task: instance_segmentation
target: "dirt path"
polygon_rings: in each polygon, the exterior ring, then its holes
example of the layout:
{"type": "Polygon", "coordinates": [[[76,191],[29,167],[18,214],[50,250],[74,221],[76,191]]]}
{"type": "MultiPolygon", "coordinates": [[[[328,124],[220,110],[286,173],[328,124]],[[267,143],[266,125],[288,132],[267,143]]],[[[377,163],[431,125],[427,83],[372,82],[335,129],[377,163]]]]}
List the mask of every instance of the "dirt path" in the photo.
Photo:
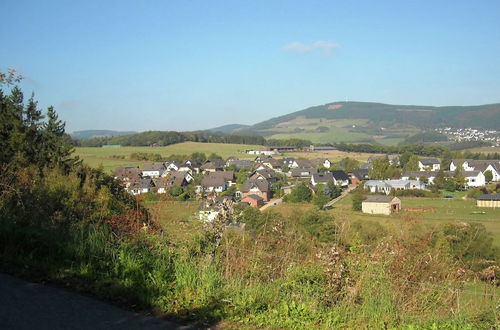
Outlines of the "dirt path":
{"type": "Polygon", "coordinates": [[[161,319],[124,310],[104,302],[61,289],[28,282],[0,273],[0,329],[188,329],[188,327],[181,326],[161,319]]]}

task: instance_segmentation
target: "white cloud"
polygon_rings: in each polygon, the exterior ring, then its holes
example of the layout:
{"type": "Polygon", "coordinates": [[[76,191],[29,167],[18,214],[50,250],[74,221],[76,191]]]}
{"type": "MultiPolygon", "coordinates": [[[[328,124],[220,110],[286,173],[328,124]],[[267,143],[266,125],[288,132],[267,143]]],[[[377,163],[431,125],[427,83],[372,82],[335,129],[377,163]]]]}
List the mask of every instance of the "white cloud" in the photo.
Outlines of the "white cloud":
{"type": "Polygon", "coordinates": [[[293,42],[286,45],[281,48],[286,51],[291,51],[299,53],[303,53],[310,52],[318,50],[323,52],[328,55],[336,48],[341,47],[336,43],[322,40],[318,40],[309,45],[299,42],[293,42]]]}

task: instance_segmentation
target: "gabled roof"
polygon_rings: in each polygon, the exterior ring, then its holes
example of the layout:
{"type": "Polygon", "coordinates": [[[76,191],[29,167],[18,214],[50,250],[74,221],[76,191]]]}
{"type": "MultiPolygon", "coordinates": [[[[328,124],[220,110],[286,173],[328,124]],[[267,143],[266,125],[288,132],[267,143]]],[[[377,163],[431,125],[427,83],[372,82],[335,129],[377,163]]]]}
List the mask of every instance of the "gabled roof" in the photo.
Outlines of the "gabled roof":
{"type": "Polygon", "coordinates": [[[161,162],[156,162],[154,163],[145,163],[143,166],[142,171],[161,171],[165,169],[165,167],[163,163],[161,162]]]}
{"type": "Polygon", "coordinates": [[[360,180],[364,180],[368,179],[368,169],[356,169],[352,171],[352,173],[353,175],[360,180]]]}
{"type": "Polygon", "coordinates": [[[421,158],[423,159],[419,159],[419,162],[423,165],[425,166],[429,165],[440,164],[439,160],[435,158],[421,158]]]}
{"type": "Polygon", "coordinates": [[[261,176],[266,179],[271,179],[276,177],[276,173],[274,170],[267,168],[263,169],[254,171],[251,176],[256,176],[256,174],[261,176]]]}
{"type": "Polygon", "coordinates": [[[390,203],[395,197],[391,196],[375,195],[371,195],[367,197],[363,202],[372,203],[390,203]]]}
{"type": "Polygon", "coordinates": [[[326,173],[321,173],[313,174],[312,179],[317,183],[326,183],[330,181],[334,182],[333,181],[333,174],[328,172],[326,173]]]}
{"type": "Polygon", "coordinates": [[[295,161],[299,168],[306,168],[313,167],[313,165],[311,161],[309,160],[297,160],[295,161]]]}
{"type": "Polygon", "coordinates": [[[220,172],[215,172],[211,173],[207,176],[202,179],[202,185],[205,187],[217,187],[222,186],[228,181],[232,181],[234,178],[234,172],[232,171],[218,171],[220,172]]]}
{"type": "Polygon", "coordinates": [[[260,191],[265,192],[269,192],[270,190],[270,186],[268,181],[266,180],[259,180],[249,179],[244,182],[242,189],[241,188],[242,192],[248,192],[253,188],[258,188],[260,191]]]}
{"type": "Polygon", "coordinates": [[[224,161],[219,159],[214,159],[216,160],[208,160],[200,167],[202,170],[211,169],[220,169],[224,167],[225,163],[224,161]]]}
{"type": "Polygon", "coordinates": [[[140,178],[142,173],[140,169],[136,166],[127,166],[123,167],[117,167],[112,175],[116,178],[122,180],[127,179],[131,180],[140,178]]]}
{"type": "Polygon", "coordinates": [[[292,177],[313,176],[311,175],[316,174],[318,173],[317,169],[313,167],[308,167],[310,168],[296,168],[292,169],[291,174],[292,177]],[[306,175],[302,175],[302,173],[307,173],[306,175]]]}
{"type": "Polygon", "coordinates": [[[258,201],[263,200],[263,198],[259,196],[254,194],[249,194],[251,195],[248,195],[241,199],[242,201],[246,199],[252,199],[258,201]]]}
{"type": "Polygon", "coordinates": [[[155,186],[152,180],[149,176],[145,176],[147,177],[143,177],[140,179],[132,181],[131,185],[130,185],[129,189],[139,189],[155,187],[155,186]]]}
{"type": "Polygon", "coordinates": [[[331,171],[330,171],[335,179],[335,180],[339,180],[343,181],[347,180],[348,182],[349,178],[348,175],[342,170],[333,170],[331,171]]]}

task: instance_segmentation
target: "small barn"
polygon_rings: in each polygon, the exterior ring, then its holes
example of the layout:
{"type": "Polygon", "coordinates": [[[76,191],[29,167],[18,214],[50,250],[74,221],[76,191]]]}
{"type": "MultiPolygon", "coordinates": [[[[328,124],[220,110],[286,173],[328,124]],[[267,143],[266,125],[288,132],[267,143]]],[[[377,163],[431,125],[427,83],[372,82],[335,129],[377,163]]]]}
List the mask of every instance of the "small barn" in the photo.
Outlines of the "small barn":
{"type": "Polygon", "coordinates": [[[480,207],[500,207],[500,194],[483,194],[477,198],[477,206],[480,207]]]}
{"type": "Polygon", "coordinates": [[[401,211],[401,200],[397,197],[377,195],[372,195],[362,202],[362,212],[370,214],[378,214],[389,215],[393,213],[401,211]]]}

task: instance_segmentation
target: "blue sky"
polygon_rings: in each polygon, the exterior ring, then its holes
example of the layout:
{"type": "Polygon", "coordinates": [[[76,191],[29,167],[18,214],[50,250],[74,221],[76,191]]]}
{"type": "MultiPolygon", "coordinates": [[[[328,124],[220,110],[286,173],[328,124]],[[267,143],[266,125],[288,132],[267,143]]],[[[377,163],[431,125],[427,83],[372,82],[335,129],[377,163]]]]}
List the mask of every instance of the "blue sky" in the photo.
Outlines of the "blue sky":
{"type": "Polygon", "coordinates": [[[24,75],[23,89],[27,92],[34,91],[40,106],[54,105],[70,131],[85,129],[150,130],[196,130],[232,123],[250,124],[311,106],[342,100],[372,101],[399,104],[438,105],[468,105],[500,102],[500,1],[224,1],[23,1],[0,2],[0,70],[15,67],[24,75]]]}

